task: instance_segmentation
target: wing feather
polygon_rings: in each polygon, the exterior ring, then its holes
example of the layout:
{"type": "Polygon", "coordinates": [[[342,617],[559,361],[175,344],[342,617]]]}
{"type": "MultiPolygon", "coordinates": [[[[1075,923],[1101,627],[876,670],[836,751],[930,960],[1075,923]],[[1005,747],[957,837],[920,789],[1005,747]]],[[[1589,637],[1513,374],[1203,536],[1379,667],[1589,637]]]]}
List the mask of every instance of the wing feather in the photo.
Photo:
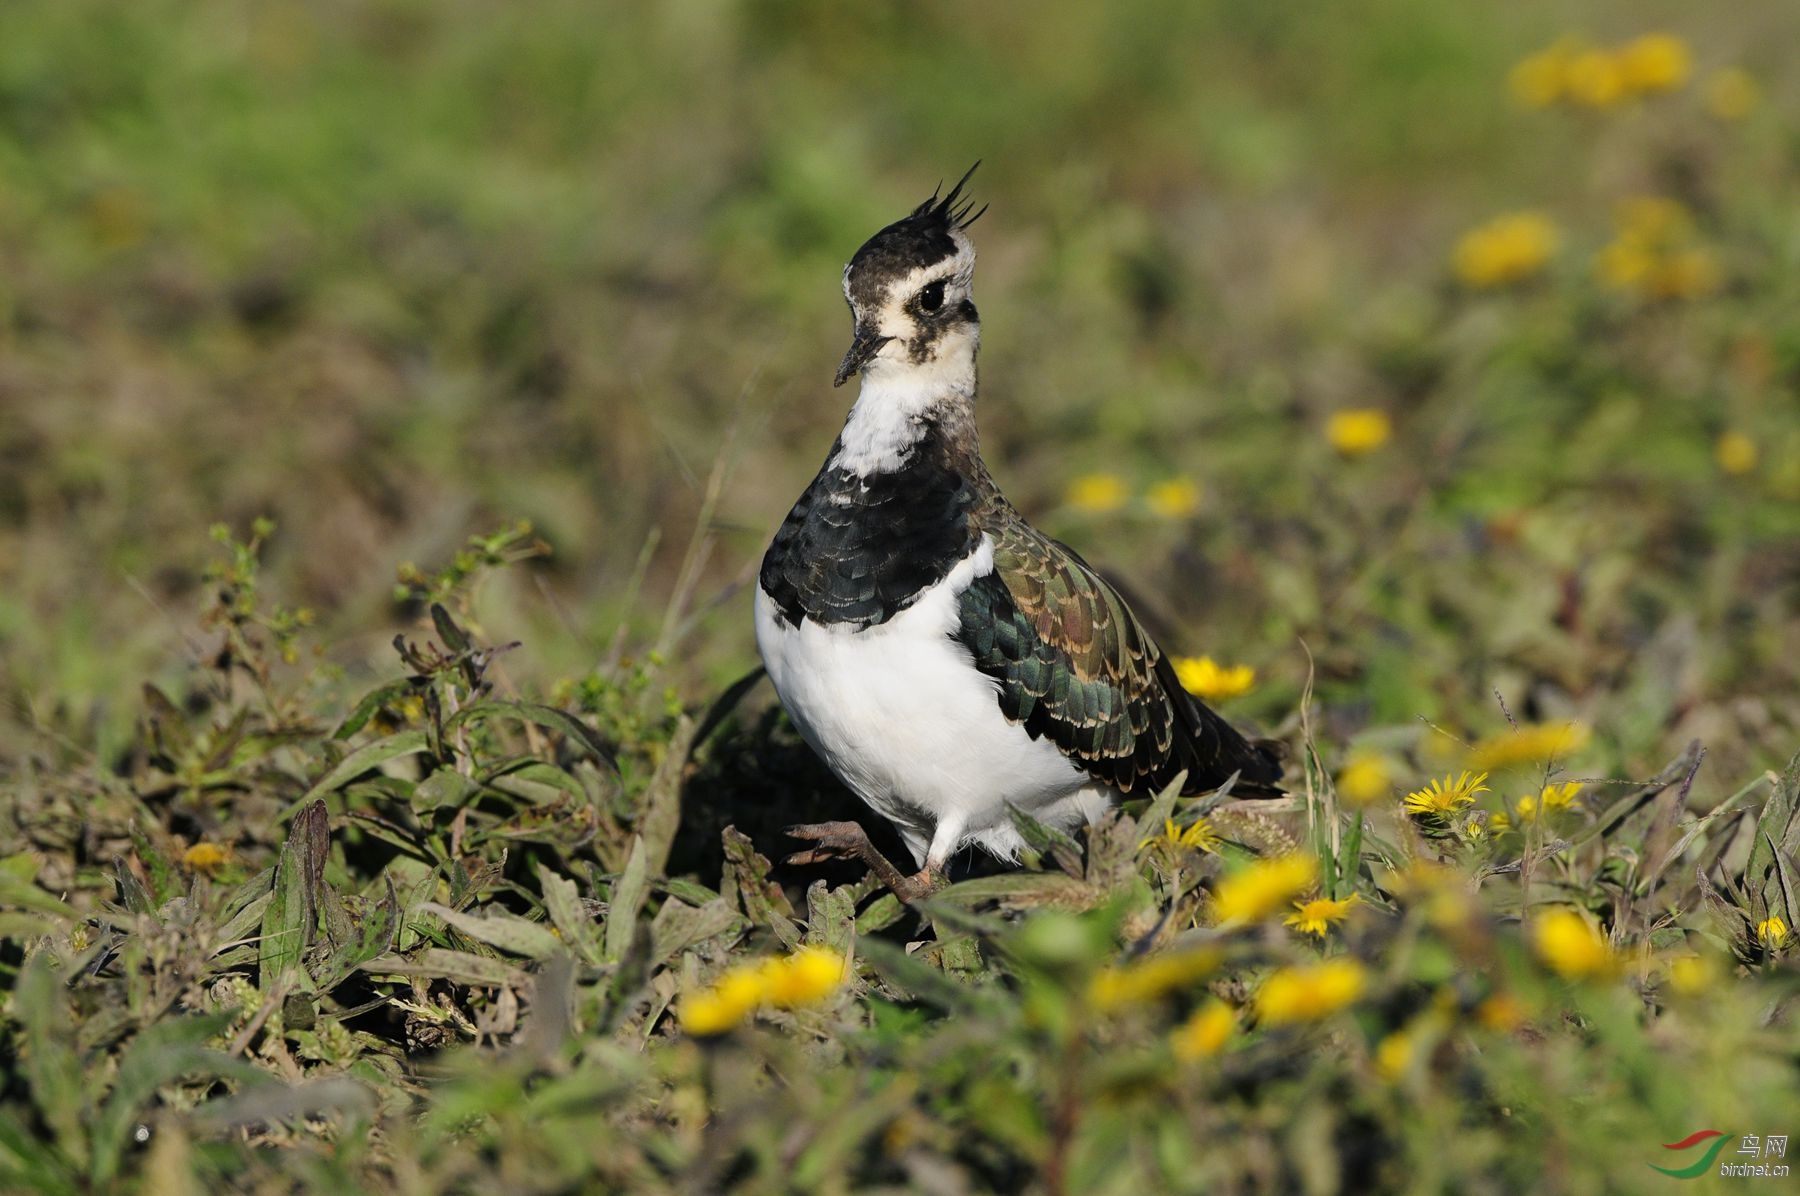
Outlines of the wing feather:
{"type": "Polygon", "coordinates": [[[1274,792],[1282,767],[1272,751],[1252,743],[1178,684],[1171,666],[1117,592],[1071,550],[1016,520],[995,533],[995,571],[978,579],[961,594],[959,639],[968,647],[978,669],[998,682],[1001,711],[1035,738],[1047,738],[1089,774],[1126,792],[1155,791],[1186,769],[1186,792],[1212,790],[1237,771],[1242,792],[1274,792]]]}

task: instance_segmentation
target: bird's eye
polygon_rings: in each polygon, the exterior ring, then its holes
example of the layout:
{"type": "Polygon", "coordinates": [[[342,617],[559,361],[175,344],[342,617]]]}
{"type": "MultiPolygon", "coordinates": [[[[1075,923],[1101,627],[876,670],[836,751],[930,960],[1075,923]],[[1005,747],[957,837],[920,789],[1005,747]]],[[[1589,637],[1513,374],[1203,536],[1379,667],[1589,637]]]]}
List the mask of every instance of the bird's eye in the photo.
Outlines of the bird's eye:
{"type": "Polygon", "coordinates": [[[918,295],[918,302],[921,309],[926,312],[934,312],[940,308],[944,298],[945,284],[944,280],[937,280],[924,287],[918,295]]]}

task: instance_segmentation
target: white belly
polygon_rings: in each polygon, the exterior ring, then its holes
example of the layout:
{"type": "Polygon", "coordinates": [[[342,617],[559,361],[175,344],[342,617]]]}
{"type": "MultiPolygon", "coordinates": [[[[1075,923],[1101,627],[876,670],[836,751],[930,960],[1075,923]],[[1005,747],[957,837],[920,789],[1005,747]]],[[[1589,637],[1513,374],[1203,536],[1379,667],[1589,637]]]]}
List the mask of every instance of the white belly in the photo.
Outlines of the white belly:
{"type": "Polygon", "coordinates": [[[992,570],[992,545],[985,540],[978,550],[904,611],[879,626],[858,630],[803,620],[797,628],[784,623],[760,586],[754,603],[758,647],[774,687],[800,733],[846,785],[897,827],[919,863],[940,866],[960,847],[971,842],[1010,859],[1025,845],[1009,819],[1009,803],[1063,830],[1100,816],[1115,796],[1110,787],[1097,785],[1047,740],[1032,740],[1022,726],[1008,722],[999,708],[996,682],[977,671],[968,650],[952,636],[958,625],[957,596],[974,578],[992,570]]]}

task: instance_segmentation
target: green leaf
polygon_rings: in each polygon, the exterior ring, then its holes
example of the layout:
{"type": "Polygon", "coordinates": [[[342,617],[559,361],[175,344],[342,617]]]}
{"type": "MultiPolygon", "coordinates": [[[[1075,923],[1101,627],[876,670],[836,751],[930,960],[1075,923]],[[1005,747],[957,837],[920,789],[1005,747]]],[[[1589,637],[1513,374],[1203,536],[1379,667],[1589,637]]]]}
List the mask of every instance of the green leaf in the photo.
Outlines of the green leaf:
{"type": "Polygon", "coordinates": [[[334,988],[365,962],[392,949],[397,936],[401,920],[399,904],[391,876],[383,874],[385,892],[381,901],[366,910],[354,936],[342,943],[320,967],[315,983],[319,991],[324,992],[334,988]]]}
{"type": "Polygon", "coordinates": [[[414,810],[420,812],[459,807],[465,804],[481,788],[477,782],[452,768],[438,768],[415,787],[411,803],[414,810]]]}
{"type": "Polygon", "coordinates": [[[411,679],[385,684],[364,696],[333,733],[332,738],[339,740],[348,739],[363,728],[379,710],[391,703],[405,697],[413,691],[414,685],[411,679]]]}
{"type": "Polygon", "coordinates": [[[166,1019],[149,1027],[134,1040],[120,1059],[116,1081],[94,1124],[94,1150],[92,1175],[96,1185],[104,1186],[117,1175],[119,1163],[130,1138],[135,1117],[159,1087],[196,1072],[249,1084],[274,1082],[268,1075],[251,1064],[200,1045],[231,1025],[231,1013],[166,1019]]]}
{"type": "Polygon", "coordinates": [[[637,828],[645,846],[647,869],[651,875],[660,876],[664,872],[681,819],[681,789],[695,730],[692,720],[684,715],[678,721],[659,766],[645,790],[642,809],[637,828]]]}
{"type": "Polygon", "coordinates": [[[595,731],[570,712],[540,704],[514,701],[484,700],[465,707],[444,724],[446,735],[461,726],[495,717],[509,717],[536,724],[558,732],[609,766],[617,766],[613,753],[595,731]]]}
{"type": "Polygon", "coordinates": [[[261,952],[259,959],[259,984],[265,991],[285,980],[304,977],[301,962],[316,933],[324,863],[329,847],[328,821],[323,801],[315,801],[295,818],[276,869],[271,899],[263,911],[261,952]]]}
{"type": "Polygon", "coordinates": [[[506,952],[534,959],[541,959],[567,951],[567,945],[550,930],[541,924],[499,911],[478,915],[460,912],[445,906],[428,902],[419,906],[414,913],[434,915],[464,934],[506,952]]]}
{"type": "Polygon", "coordinates": [[[75,1048],[74,1020],[62,982],[48,955],[38,952],[22,968],[10,1008],[23,1030],[22,1068],[40,1116],[52,1132],[62,1154],[80,1166],[90,1157],[85,1111],[87,1079],[75,1048]]]}
{"type": "Polygon", "coordinates": [[[520,987],[526,982],[526,972],[502,960],[468,953],[433,947],[414,954],[402,955],[390,954],[379,956],[360,965],[363,972],[378,976],[392,975],[434,977],[465,984],[520,987]]]}
{"type": "Polygon", "coordinates": [[[540,864],[538,868],[538,877],[546,912],[566,943],[583,961],[591,964],[599,962],[600,956],[596,925],[583,906],[575,883],[540,864]]]}
{"type": "Polygon", "coordinates": [[[426,750],[427,738],[424,730],[407,730],[372,742],[352,752],[330,770],[301,797],[285,808],[279,818],[284,821],[309,804],[338,789],[358,776],[390,760],[426,750]]]}
{"type": "Polygon", "coordinates": [[[646,850],[642,836],[635,835],[625,869],[613,885],[607,916],[603,959],[609,963],[619,962],[630,944],[633,928],[648,892],[646,850]]]}

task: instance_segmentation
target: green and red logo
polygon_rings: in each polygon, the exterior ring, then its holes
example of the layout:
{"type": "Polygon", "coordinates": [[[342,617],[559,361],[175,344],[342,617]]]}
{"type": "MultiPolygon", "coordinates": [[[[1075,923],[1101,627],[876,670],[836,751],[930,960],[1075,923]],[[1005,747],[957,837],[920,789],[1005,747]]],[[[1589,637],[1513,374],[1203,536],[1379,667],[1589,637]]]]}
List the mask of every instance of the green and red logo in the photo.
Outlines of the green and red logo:
{"type": "Polygon", "coordinates": [[[1681,1151],[1687,1150],[1708,1139],[1714,1139],[1699,1158],[1689,1166],[1678,1168],[1671,1168],[1648,1164],[1655,1170],[1672,1177],[1680,1179],[1694,1178],[1710,1170],[1716,1157],[1733,1136],[1716,1130],[1704,1129],[1692,1134],[1678,1142],[1663,1144],[1664,1149],[1681,1151]]]}

